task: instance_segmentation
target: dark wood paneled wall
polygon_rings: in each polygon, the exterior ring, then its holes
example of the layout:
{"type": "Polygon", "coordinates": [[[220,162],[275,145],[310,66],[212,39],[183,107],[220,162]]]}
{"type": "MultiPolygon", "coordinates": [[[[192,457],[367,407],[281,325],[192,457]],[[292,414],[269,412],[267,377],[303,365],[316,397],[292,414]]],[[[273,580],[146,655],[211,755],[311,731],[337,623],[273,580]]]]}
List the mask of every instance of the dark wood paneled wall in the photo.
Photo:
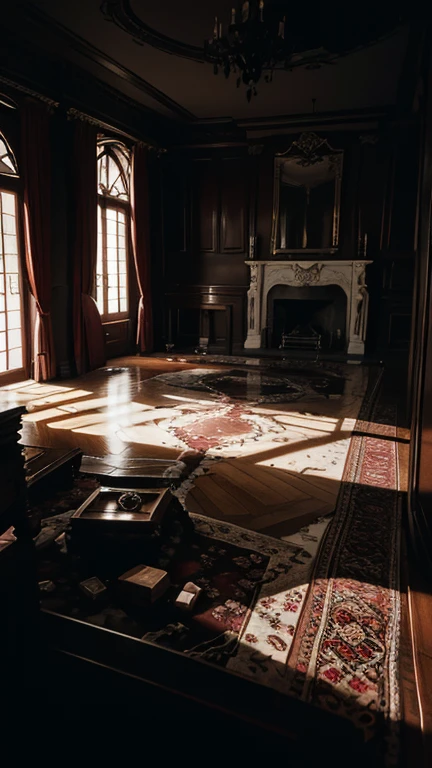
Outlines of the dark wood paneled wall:
{"type": "MultiPolygon", "coordinates": [[[[227,287],[238,306],[245,308],[249,271],[244,262],[249,256],[249,237],[256,237],[256,258],[270,259],[273,200],[273,174],[275,153],[286,150],[299,133],[290,134],[264,139],[262,145],[230,147],[218,146],[170,150],[162,159],[162,197],[164,224],[163,273],[159,287],[163,318],[158,344],[163,345],[175,328],[172,311],[180,304],[185,309],[197,306],[197,296],[204,305],[211,294],[220,304],[227,287]]],[[[367,238],[367,257],[374,261],[368,269],[370,304],[367,350],[370,355],[380,356],[407,353],[409,348],[413,283],[418,177],[418,123],[415,116],[407,122],[383,121],[367,132],[353,129],[320,131],[334,148],[344,150],[339,242],[337,258],[352,259],[358,257],[366,234],[367,238]]],[[[232,349],[240,352],[245,336],[245,319],[236,309],[232,325],[232,349]]],[[[182,343],[180,334],[171,341],[182,343]]]]}
{"type": "Polygon", "coordinates": [[[225,351],[239,351],[243,348],[244,333],[245,297],[248,285],[248,269],[244,262],[248,258],[249,226],[251,187],[254,183],[254,169],[245,147],[237,151],[219,149],[168,153],[162,158],[162,185],[164,236],[163,260],[164,264],[160,295],[164,305],[163,330],[159,343],[163,344],[170,340],[180,344],[186,343],[189,334],[182,332],[182,327],[191,328],[194,315],[196,319],[195,332],[189,333],[190,344],[196,344],[201,334],[199,311],[216,307],[228,307],[231,315],[230,338],[226,338],[225,351]]]}

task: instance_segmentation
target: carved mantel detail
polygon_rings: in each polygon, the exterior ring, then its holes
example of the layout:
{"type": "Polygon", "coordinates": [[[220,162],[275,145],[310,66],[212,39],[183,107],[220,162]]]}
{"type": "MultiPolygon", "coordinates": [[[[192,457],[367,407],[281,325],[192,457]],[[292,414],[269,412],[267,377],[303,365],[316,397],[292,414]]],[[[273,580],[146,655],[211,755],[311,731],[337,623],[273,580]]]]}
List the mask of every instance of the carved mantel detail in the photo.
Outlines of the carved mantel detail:
{"type": "Polygon", "coordinates": [[[250,286],[248,292],[248,331],[245,345],[246,349],[258,349],[262,347],[262,339],[267,320],[267,301],[269,292],[275,285],[288,285],[298,287],[311,287],[321,285],[339,285],[344,291],[347,297],[346,333],[348,354],[363,355],[367,323],[369,297],[366,282],[366,266],[372,262],[367,260],[345,261],[344,260],[315,262],[276,261],[246,261],[250,269],[250,286]]]}
{"type": "Polygon", "coordinates": [[[312,284],[320,281],[320,276],[322,265],[318,264],[314,264],[312,267],[304,268],[297,264],[294,267],[294,271],[295,281],[300,285],[304,286],[308,286],[312,284]]]}

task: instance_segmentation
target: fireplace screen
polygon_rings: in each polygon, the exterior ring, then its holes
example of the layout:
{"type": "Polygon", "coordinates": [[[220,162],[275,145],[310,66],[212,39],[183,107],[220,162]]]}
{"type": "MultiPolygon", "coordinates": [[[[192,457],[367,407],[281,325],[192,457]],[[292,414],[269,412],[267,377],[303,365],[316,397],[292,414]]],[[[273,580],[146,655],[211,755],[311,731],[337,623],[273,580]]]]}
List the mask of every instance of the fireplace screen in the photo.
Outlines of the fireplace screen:
{"type": "Polygon", "coordinates": [[[323,287],[307,288],[298,288],[286,286],[276,286],[270,291],[268,299],[268,345],[272,348],[295,348],[331,350],[344,350],[346,343],[346,295],[340,287],[331,285],[323,287]]]}

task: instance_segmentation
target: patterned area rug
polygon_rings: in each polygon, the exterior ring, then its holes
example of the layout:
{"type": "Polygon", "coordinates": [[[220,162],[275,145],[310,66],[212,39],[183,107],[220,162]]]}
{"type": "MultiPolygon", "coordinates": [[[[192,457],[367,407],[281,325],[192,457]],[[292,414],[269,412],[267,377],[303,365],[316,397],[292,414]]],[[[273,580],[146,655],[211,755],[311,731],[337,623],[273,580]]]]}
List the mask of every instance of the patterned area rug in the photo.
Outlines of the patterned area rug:
{"type": "MultiPolygon", "coordinates": [[[[321,519],[282,541],[203,516],[193,515],[196,531],[192,540],[183,547],[175,535],[164,545],[158,565],[169,570],[175,590],[149,620],[129,613],[115,601],[98,613],[86,604],[77,587],[78,574],[70,574],[59,554],[56,562],[44,554],[43,546],[67,526],[71,511],[90,490],[92,480],[80,481],[69,497],[60,497],[46,506],[44,514],[51,516],[42,529],[46,539],[39,542],[41,550],[40,578],[52,579],[56,587],[42,598],[44,607],[190,655],[277,691],[350,719],[362,733],[373,765],[397,765],[398,725],[400,718],[398,658],[400,599],[398,588],[399,562],[400,501],[395,423],[395,414],[376,405],[376,387],[369,388],[351,442],[335,515],[321,519]],[[180,613],[173,604],[174,593],[187,580],[194,580],[204,591],[191,614],[180,613]]],[[[192,476],[177,493],[182,500],[193,480],[192,476]]]]}
{"type": "MultiPolygon", "coordinates": [[[[399,678],[397,665],[400,615],[399,574],[399,548],[401,495],[399,491],[397,445],[391,438],[396,436],[396,414],[375,404],[376,391],[370,390],[361,411],[355,430],[366,434],[352,438],[336,510],[317,559],[313,580],[309,587],[307,572],[290,571],[278,582],[263,583],[258,592],[253,610],[247,613],[239,635],[222,648],[213,644],[188,650],[194,655],[216,663],[256,681],[348,718],[362,731],[378,764],[398,764],[398,724],[400,719],[399,678]],[[292,617],[302,612],[297,632],[292,617]]],[[[224,540],[235,536],[234,528],[206,519],[198,525],[205,525],[213,537],[224,540]]],[[[315,547],[323,536],[308,528],[299,533],[303,540],[315,535],[315,547]]],[[[164,633],[146,638],[163,643],[164,633]]]]}
{"type": "Polygon", "coordinates": [[[345,380],[342,366],[300,367],[293,363],[286,373],[282,368],[273,369],[269,366],[249,366],[237,367],[227,371],[201,368],[162,374],[152,380],[170,386],[201,392],[209,392],[213,394],[260,404],[267,403],[290,402],[317,395],[327,398],[332,397],[340,397],[344,392],[345,380]]]}

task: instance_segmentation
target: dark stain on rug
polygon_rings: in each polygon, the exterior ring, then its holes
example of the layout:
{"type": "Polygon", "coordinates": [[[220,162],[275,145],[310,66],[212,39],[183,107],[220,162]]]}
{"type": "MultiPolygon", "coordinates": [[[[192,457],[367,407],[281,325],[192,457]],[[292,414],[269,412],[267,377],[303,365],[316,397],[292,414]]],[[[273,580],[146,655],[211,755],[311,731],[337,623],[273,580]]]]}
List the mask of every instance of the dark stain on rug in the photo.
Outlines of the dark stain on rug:
{"type": "Polygon", "coordinates": [[[234,368],[227,371],[220,371],[197,369],[169,373],[158,376],[153,379],[167,385],[195,391],[210,392],[220,396],[262,403],[294,401],[306,397],[319,395],[325,398],[342,396],[345,388],[346,378],[339,372],[309,369],[293,369],[288,372],[275,371],[268,369],[250,369],[234,368]]]}

